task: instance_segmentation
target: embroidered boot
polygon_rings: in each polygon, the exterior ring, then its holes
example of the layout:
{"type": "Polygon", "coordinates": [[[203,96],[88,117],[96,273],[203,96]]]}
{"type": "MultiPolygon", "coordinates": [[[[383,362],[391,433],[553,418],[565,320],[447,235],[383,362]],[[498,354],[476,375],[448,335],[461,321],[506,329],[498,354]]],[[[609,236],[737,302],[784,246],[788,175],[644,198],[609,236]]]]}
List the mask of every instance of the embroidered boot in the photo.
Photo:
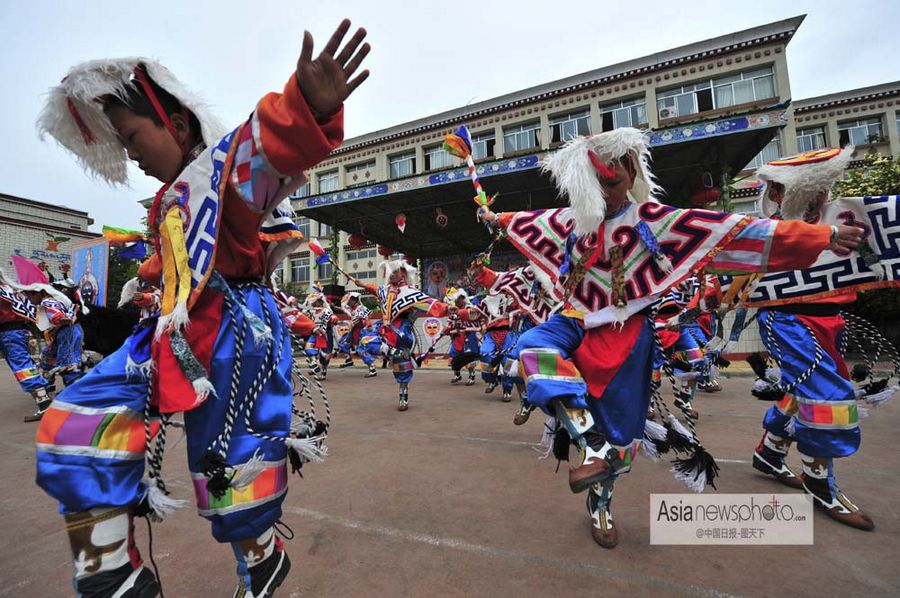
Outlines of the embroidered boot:
{"type": "Polygon", "coordinates": [[[232,543],[237,562],[238,586],[234,594],[234,598],[265,598],[274,596],[275,591],[283,582],[291,567],[291,562],[284,549],[282,541],[275,535],[274,527],[269,529],[257,538],[232,543]]]}
{"type": "Polygon", "coordinates": [[[23,421],[27,423],[41,420],[45,411],[48,409],[51,404],[53,399],[44,388],[40,388],[31,392],[31,394],[35,401],[37,406],[37,410],[34,414],[23,417],[23,421]]]}
{"type": "Polygon", "coordinates": [[[464,384],[467,386],[471,386],[475,384],[476,382],[476,372],[474,368],[470,368],[468,371],[468,379],[466,383],[464,384]]]}
{"type": "Polygon", "coordinates": [[[618,530],[614,525],[610,507],[615,475],[603,482],[594,484],[587,496],[587,507],[591,520],[591,535],[593,540],[603,548],[612,549],[618,544],[618,530]]]}
{"type": "Polygon", "coordinates": [[[786,486],[796,489],[803,489],[803,481],[786,465],[785,460],[791,443],[791,439],[778,436],[765,431],[753,455],[752,466],[762,473],[772,476],[786,486]]]}
{"type": "Polygon", "coordinates": [[[377,371],[374,365],[374,363],[368,365],[368,372],[364,377],[369,378],[377,376],[377,371]]]}
{"type": "Polygon", "coordinates": [[[833,459],[829,458],[807,456],[801,453],[803,472],[803,487],[813,498],[814,504],[822,509],[830,517],[849,526],[866,531],[872,531],[875,526],[872,518],[863,512],[847,498],[836,484],[833,471],[833,459]]]}
{"type": "Polygon", "coordinates": [[[513,420],[514,425],[522,425],[527,422],[531,414],[536,408],[527,399],[527,394],[521,390],[519,392],[519,399],[520,405],[518,410],[517,410],[513,420]]]}
{"type": "Polygon", "coordinates": [[[133,515],[128,507],[114,508],[98,508],[66,515],[65,520],[75,565],[75,588],[80,598],[106,598],[113,596],[124,598],[152,598],[158,595],[160,587],[154,574],[144,566],[134,541],[133,515]]]}
{"type": "Polygon", "coordinates": [[[408,383],[400,383],[398,411],[404,411],[408,410],[409,395],[408,394],[408,383]]]}

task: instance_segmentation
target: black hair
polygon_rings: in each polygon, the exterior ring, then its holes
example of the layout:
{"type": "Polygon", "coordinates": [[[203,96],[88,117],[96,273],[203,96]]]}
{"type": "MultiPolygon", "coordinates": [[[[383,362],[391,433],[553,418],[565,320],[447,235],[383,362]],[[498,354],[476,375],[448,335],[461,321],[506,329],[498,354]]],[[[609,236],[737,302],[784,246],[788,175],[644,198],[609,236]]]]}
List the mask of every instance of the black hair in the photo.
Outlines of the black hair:
{"type": "MultiPolygon", "coordinates": [[[[156,126],[163,127],[164,123],[140,83],[135,78],[127,88],[123,97],[111,94],[103,98],[103,111],[108,114],[111,109],[118,107],[123,107],[133,112],[139,116],[150,118],[156,126]]],[[[146,79],[166,115],[180,114],[184,107],[178,99],[160,86],[147,74],[146,79]]],[[[185,110],[189,116],[189,124],[190,130],[196,141],[202,140],[201,128],[198,118],[189,110],[185,110]]]]}

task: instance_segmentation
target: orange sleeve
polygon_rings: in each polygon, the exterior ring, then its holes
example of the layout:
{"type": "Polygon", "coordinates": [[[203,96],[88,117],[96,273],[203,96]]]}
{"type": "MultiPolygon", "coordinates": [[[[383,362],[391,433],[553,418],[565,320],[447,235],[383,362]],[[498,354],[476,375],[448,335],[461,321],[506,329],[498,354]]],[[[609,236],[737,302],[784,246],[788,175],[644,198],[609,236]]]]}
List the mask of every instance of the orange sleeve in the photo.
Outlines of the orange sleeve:
{"type": "Polygon", "coordinates": [[[500,228],[505,229],[508,227],[512,219],[516,216],[517,212],[504,212],[497,214],[497,219],[495,224],[500,228]]]}
{"type": "Polygon", "coordinates": [[[264,155],[269,164],[283,176],[297,175],[317,164],[343,142],[343,107],[323,123],[317,122],[300,89],[295,74],[292,74],[282,93],[269,93],[259,101],[256,111],[259,128],[258,133],[264,155]]]}
{"type": "Polygon", "coordinates": [[[792,221],[778,221],[773,236],[766,271],[773,272],[807,268],[813,264],[824,249],[830,244],[831,230],[830,225],[814,224],[790,220],[792,221]]]}
{"type": "Polygon", "coordinates": [[[475,278],[477,282],[486,288],[491,288],[497,279],[498,277],[497,273],[489,268],[482,266],[476,274],[475,278]]]}

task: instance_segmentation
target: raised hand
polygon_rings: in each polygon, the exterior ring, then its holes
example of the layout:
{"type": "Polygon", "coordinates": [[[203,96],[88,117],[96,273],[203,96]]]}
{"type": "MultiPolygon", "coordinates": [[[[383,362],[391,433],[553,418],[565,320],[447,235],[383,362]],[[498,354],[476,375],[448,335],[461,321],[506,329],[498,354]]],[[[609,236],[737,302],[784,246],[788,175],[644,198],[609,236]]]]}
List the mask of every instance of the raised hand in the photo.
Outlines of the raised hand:
{"type": "Polygon", "coordinates": [[[320,54],[312,60],[313,38],[309,31],[304,32],[303,44],[296,71],[298,84],[306,100],[316,117],[327,117],[337,112],[346,98],[369,76],[369,70],[364,70],[355,77],[352,77],[370,50],[370,46],[367,42],[359,46],[366,35],[365,29],[359,28],[342,49],[338,50],[351,25],[350,19],[344,19],[335,31],[320,54]]]}

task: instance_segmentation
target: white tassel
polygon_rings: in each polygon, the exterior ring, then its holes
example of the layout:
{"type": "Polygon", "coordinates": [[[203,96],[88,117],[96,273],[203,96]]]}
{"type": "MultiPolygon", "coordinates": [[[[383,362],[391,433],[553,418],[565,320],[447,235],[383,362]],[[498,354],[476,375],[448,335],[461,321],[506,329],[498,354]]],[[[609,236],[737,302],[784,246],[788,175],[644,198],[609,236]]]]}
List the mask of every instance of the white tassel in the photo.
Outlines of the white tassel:
{"type": "Polygon", "coordinates": [[[671,411],[668,415],[668,420],[673,430],[678,433],[691,440],[693,440],[694,436],[678,419],[671,411]]]}
{"type": "Polygon", "coordinates": [[[232,478],[230,485],[234,488],[241,490],[250,484],[267,468],[262,454],[258,448],[254,453],[250,460],[236,468],[236,472],[232,478]]]}
{"type": "Polygon", "coordinates": [[[128,379],[136,378],[142,380],[147,380],[152,372],[153,366],[152,358],[140,363],[133,362],[130,354],[127,358],[125,372],[128,379]]]}
{"type": "Polygon", "coordinates": [[[663,425],[651,420],[645,420],[644,432],[647,436],[649,438],[656,440],[665,440],[667,436],[667,430],[663,425]]]}
{"type": "Polygon", "coordinates": [[[190,324],[188,312],[187,308],[187,304],[183,302],[178,302],[172,312],[166,315],[161,315],[158,320],[155,333],[155,339],[158,341],[163,334],[175,328],[183,330],[190,324]]]}
{"type": "Polygon", "coordinates": [[[900,391],[900,387],[895,385],[887,388],[873,395],[865,395],[864,399],[867,404],[874,407],[877,407],[887,402],[892,399],[894,394],[900,391]]]}
{"type": "Polygon", "coordinates": [[[792,416],[785,425],[784,429],[788,436],[789,437],[793,438],[795,434],[796,418],[795,416],[792,416]]]}
{"type": "Polygon", "coordinates": [[[670,258],[666,255],[661,253],[656,258],[659,266],[665,274],[671,273],[674,269],[673,265],[670,258]]]}
{"type": "Polygon", "coordinates": [[[762,379],[758,379],[754,381],[752,387],[752,391],[759,392],[766,392],[771,390],[774,385],[767,381],[762,379]]]}
{"type": "Polygon", "coordinates": [[[148,505],[155,518],[159,521],[163,520],[174,514],[177,510],[185,507],[189,504],[187,500],[179,499],[174,499],[167,495],[161,490],[156,485],[153,481],[145,479],[144,482],[147,486],[147,499],[148,505]]]}
{"type": "Polygon", "coordinates": [[[193,407],[196,407],[203,403],[210,395],[217,398],[217,394],[213,385],[207,377],[201,377],[191,382],[193,388],[195,393],[196,397],[193,407]]]}
{"type": "Polygon", "coordinates": [[[653,462],[658,462],[660,457],[657,449],[654,443],[648,440],[642,441],[640,446],[641,452],[645,457],[653,462]]]}
{"type": "Polygon", "coordinates": [[[268,326],[264,325],[260,328],[251,325],[250,328],[255,346],[259,348],[263,347],[266,343],[266,341],[272,338],[271,330],[268,326]]]}
{"type": "Polygon", "coordinates": [[[705,473],[700,473],[698,476],[698,469],[696,468],[688,472],[680,472],[673,467],[670,471],[672,472],[676,480],[680,481],[685,484],[686,487],[698,494],[704,492],[707,481],[705,473]]]}
{"type": "Polygon", "coordinates": [[[310,462],[321,463],[327,454],[327,449],[324,445],[320,448],[317,444],[317,439],[313,438],[288,438],[284,440],[288,447],[295,449],[299,454],[302,459],[306,462],[310,462]]]}
{"type": "Polygon", "coordinates": [[[694,371],[689,371],[687,372],[679,372],[674,374],[674,376],[678,381],[683,382],[689,382],[695,380],[700,376],[700,372],[694,371]]]}
{"type": "Polygon", "coordinates": [[[887,263],[880,261],[876,263],[869,266],[868,267],[875,275],[878,280],[881,281],[888,279],[888,274],[887,263]]]}
{"type": "Polygon", "coordinates": [[[119,302],[117,307],[120,308],[130,303],[133,299],[135,294],[138,290],[139,284],[139,279],[136,277],[127,281],[123,287],[120,296],[119,302]]]}
{"type": "Polygon", "coordinates": [[[533,447],[540,453],[539,460],[547,459],[552,453],[557,425],[557,421],[555,417],[549,416],[545,422],[539,447],[533,447]]]}
{"type": "Polygon", "coordinates": [[[766,379],[773,384],[779,384],[782,378],[782,373],[780,368],[776,366],[766,368],[766,379]]]}

